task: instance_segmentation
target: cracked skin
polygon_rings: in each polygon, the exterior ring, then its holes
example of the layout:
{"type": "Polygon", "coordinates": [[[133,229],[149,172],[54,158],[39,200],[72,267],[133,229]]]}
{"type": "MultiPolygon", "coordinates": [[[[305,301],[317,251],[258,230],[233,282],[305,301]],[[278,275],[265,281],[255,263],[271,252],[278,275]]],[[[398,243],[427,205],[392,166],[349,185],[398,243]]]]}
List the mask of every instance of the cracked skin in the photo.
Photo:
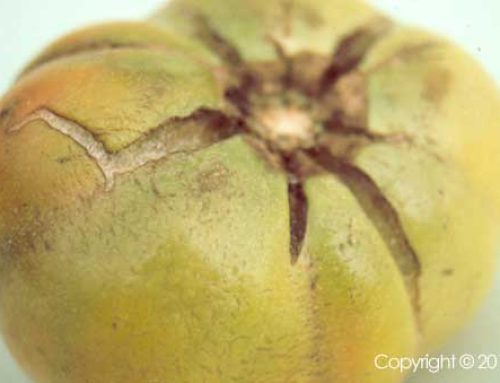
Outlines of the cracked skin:
{"type": "Polygon", "coordinates": [[[360,1],[175,0],[147,21],[110,23],[82,29],[55,42],[30,63],[0,103],[0,327],[9,348],[21,366],[36,383],[240,382],[256,383],[400,383],[405,377],[391,370],[375,370],[372,359],[378,354],[413,356],[433,351],[472,316],[492,281],[500,202],[500,96],[492,81],[474,61],[448,41],[417,29],[397,24],[360,1]]]}

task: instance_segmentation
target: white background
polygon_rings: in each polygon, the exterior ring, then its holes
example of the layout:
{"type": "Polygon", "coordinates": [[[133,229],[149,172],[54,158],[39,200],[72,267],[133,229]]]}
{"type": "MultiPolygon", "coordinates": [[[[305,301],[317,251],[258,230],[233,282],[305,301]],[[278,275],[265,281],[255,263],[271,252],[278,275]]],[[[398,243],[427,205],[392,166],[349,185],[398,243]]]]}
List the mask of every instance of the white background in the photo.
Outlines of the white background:
{"type": "MultiPolygon", "coordinates": [[[[22,66],[45,45],[61,35],[84,25],[102,21],[144,18],[161,4],[163,0],[87,0],[83,1],[53,0],[0,0],[0,94],[4,93],[22,66]]],[[[496,0],[372,0],[373,3],[399,19],[414,24],[421,25],[448,36],[459,43],[468,51],[479,59],[500,85],[500,24],[498,20],[500,13],[500,1],[496,0]]],[[[465,331],[443,348],[442,352],[447,355],[469,353],[475,355],[482,353],[495,354],[500,358],[500,274],[495,287],[477,318],[465,331]]],[[[425,373],[412,377],[409,383],[489,383],[500,382],[500,366],[495,371],[463,370],[446,371],[436,375],[425,373]]],[[[30,383],[18,370],[0,341],[0,383],[30,383]]]]}

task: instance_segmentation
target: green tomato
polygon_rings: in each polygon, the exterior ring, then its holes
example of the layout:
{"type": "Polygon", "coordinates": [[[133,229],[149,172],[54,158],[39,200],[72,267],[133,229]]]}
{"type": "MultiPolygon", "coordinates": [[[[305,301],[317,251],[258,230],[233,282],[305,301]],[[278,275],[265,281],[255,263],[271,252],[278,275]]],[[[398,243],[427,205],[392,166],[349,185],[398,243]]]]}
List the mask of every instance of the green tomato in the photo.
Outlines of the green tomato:
{"type": "Polygon", "coordinates": [[[376,355],[413,357],[432,351],[467,322],[489,288],[494,267],[500,197],[500,96],[492,81],[475,62],[448,41],[419,30],[396,24],[358,0],[270,1],[175,0],[146,22],[111,23],[84,29],[55,42],[32,62],[0,102],[0,328],[16,360],[37,383],[202,383],[387,383],[403,381],[403,372],[375,368],[376,355]]]}

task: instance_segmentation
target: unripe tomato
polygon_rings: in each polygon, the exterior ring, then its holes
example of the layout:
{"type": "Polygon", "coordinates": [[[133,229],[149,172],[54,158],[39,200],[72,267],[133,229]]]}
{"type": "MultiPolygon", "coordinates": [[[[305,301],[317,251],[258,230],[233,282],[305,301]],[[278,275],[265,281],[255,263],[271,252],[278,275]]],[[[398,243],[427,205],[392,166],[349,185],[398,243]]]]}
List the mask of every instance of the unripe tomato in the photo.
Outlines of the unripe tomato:
{"type": "Polygon", "coordinates": [[[374,367],[376,355],[415,356],[432,351],[470,319],[490,285],[494,268],[500,200],[500,96],[492,81],[474,61],[448,41],[415,28],[400,25],[357,0],[175,0],[147,21],[104,24],[84,29],[53,43],[30,64],[0,102],[0,327],[15,358],[36,383],[390,383],[404,380],[399,371],[374,367]]]}

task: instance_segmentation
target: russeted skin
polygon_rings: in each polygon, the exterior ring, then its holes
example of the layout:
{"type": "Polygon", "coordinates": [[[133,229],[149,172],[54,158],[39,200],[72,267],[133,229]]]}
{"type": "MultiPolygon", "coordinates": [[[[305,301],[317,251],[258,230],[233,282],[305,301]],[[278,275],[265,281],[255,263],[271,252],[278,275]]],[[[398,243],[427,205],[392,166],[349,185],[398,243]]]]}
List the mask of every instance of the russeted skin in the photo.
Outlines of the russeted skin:
{"type": "Polygon", "coordinates": [[[246,61],[259,62],[278,59],[268,38],[281,39],[286,27],[294,31],[281,43],[289,56],[305,52],[330,56],[343,36],[382,16],[359,0],[297,0],[289,13],[281,2],[240,0],[174,0],[148,22],[106,24],[85,29],[56,42],[36,58],[0,102],[0,328],[14,357],[36,383],[240,382],[245,383],[397,383],[405,378],[398,371],[374,368],[375,355],[413,356],[434,350],[471,317],[492,281],[500,204],[500,97],[491,80],[473,60],[447,41],[415,29],[396,25],[378,41],[359,66],[368,90],[368,129],[377,134],[403,133],[412,138],[408,146],[384,142],[370,144],[358,152],[353,162],[371,177],[394,207],[420,263],[419,300],[415,301],[390,249],[360,203],[338,176],[322,173],[305,180],[309,219],[303,247],[296,263],[290,263],[289,212],[286,175],[271,165],[244,137],[237,136],[194,152],[178,152],[116,177],[110,190],[98,165],[77,142],[38,119],[15,131],[11,128],[42,107],[84,126],[111,154],[120,152],[161,125],[175,129],[174,121],[201,109],[223,109],[225,101],[218,68],[224,63],[204,42],[204,33],[216,33],[234,45],[246,61]]]}

